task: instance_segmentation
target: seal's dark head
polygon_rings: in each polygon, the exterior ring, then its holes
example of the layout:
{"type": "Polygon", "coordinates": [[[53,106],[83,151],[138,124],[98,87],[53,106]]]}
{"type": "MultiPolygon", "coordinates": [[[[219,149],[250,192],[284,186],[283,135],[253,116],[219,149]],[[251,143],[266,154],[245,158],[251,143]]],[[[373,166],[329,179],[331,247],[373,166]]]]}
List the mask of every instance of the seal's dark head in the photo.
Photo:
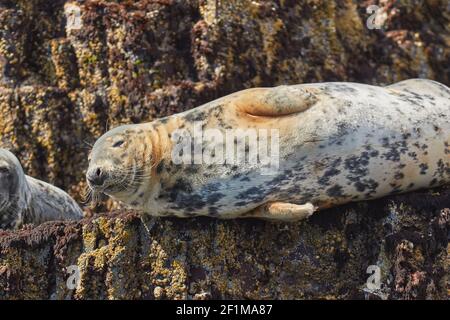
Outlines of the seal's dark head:
{"type": "Polygon", "coordinates": [[[6,228],[11,227],[14,222],[18,218],[16,213],[19,211],[22,200],[26,198],[25,195],[28,189],[24,172],[19,161],[12,153],[5,149],[0,149],[0,228],[6,228]]]}
{"type": "Polygon", "coordinates": [[[148,131],[142,129],[142,125],[124,125],[111,130],[98,139],[94,145],[89,158],[89,166],[86,176],[88,185],[92,192],[99,194],[103,193],[125,202],[129,194],[132,194],[140,185],[143,179],[149,175],[152,149],[151,140],[148,135],[148,131]]]}

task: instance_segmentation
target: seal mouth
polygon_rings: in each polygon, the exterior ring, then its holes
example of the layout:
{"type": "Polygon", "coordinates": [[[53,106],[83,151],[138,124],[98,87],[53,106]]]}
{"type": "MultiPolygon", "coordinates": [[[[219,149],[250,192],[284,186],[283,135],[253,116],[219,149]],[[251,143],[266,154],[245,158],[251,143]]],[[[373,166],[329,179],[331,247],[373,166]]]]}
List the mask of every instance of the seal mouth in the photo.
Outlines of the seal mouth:
{"type": "Polygon", "coordinates": [[[88,180],[88,185],[91,190],[96,193],[102,193],[110,196],[121,192],[129,189],[135,182],[138,170],[135,160],[132,166],[128,169],[124,168],[116,169],[108,173],[108,178],[101,185],[93,184],[88,180]]]}
{"type": "Polygon", "coordinates": [[[136,192],[140,188],[142,184],[151,174],[146,172],[147,166],[134,159],[130,165],[126,167],[116,167],[112,170],[110,169],[106,174],[106,179],[101,183],[90,183],[89,179],[87,179],[87,189],[84,198],[86,204],[90,203],[94,207],[100,203],[102,199],[102,195],[108,196],[125,203],[129,200],[130,196],[136,192]]]}
{"type": "Polygon", "coordinates": [[[108,187],[103,185],[101,186],[96,185],[92,184],[88,179],[87,182],[89,189],[93,191],[93,192],[102,193],[103,193],[103,191],[108,187]]]}

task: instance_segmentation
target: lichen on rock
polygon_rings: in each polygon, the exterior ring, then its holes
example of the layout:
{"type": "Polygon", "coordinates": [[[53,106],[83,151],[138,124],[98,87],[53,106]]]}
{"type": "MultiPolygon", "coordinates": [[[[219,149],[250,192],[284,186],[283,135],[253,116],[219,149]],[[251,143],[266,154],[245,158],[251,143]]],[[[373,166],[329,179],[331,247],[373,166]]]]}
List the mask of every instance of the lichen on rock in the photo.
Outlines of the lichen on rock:
{"type": "Polygon", "coordinates": [[[450,194],[448,189],[438,189],[431,192],[418,192],[408,195],[399,195],[369,202],[352,204],[321,212],[304,222],[294,223],[276,223],[253,219],[223,220],[204,218],[189,219],[153,218],[144,224],[137,213],[129,212],[118,212],[86,219],[78,223],[47,223],[35,228],[17,232],[5,231],[0,233],[0,299],[38,298],[43,299],[219,299],[366,299],[445,299],[447,295],[447,236],[450,225],[450,194]],[[380,268],[380,290],[368,290],[369,266],[380,268]],[[75,290],[69,290],[67,283],[70,274],[66,269],[73,264],[79,268],[80,284],[75,290]]]}

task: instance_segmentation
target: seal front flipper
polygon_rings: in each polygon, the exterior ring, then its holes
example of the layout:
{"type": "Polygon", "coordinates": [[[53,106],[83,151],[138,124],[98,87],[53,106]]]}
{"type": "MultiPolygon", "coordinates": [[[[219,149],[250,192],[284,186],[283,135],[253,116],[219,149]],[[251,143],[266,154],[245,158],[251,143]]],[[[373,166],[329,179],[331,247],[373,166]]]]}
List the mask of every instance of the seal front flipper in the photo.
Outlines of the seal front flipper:
{"type": "Polygon", "coordinates": [[[255,217],[269,219],[290,221],[297,220],[302,220],[307,218],[315,212],[316,208],[312,203],[308,203],[301,205],[283,202],[271,202],[260,206],[250,212],[246,217],[255,217]]]}
{"type": "Polygon", "coordinates": [[[311,107],[318,101],[318,97],[314,91],[314,88],[299,85],[297,86],[280,86],[273,88],[259,88],[244,90],[235,96],[235,104],[238,110],[242,112],[253,116],[270,117],[286,116],[291,114],[303,112],[311,107]]]}

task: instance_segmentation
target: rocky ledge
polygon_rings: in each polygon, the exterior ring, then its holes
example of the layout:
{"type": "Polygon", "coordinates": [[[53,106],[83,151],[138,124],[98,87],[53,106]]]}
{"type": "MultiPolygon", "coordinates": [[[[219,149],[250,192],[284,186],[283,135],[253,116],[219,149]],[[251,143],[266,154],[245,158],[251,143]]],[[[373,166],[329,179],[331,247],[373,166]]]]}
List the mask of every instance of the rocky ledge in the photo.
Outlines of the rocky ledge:
{"type": "Polygon", "coordinates": [[[276,223],[252,219],[239,220],[152,218],[144,223],[137,213],[123,211],[98,215],[76,223],[53,222],[15,232],[0,231],[0,299],[223,299],[317,299],[444,299],[448,298],[448,281],[449,264],[447,250],[450,221],[450,188],[441,188],[433,190],[393,196],[375,201],[356,203],[320,212],[307,221],[296,223],[276,223]]]}

